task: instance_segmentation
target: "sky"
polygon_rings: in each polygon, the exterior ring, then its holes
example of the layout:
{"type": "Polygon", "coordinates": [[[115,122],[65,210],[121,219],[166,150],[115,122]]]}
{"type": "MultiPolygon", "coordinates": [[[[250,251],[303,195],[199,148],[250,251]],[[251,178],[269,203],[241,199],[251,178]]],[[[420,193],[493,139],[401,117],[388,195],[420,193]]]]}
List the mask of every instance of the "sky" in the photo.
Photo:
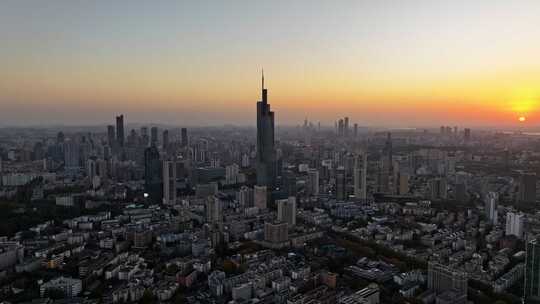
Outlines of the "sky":
{"type": "Polygon", "coordinates": [[[2,0],[0,6],[0,125],[22,125],[57,124],[73,125],[112,123],[116,114],[124,113],[128,122],[150,122],[180,125],[218,125],[223,124],[254,125],[256,101],[260,98],[260,74],[263,67],[271,105],[276,114],[276,124],[300,124],[306,119],[331,125],[338,117],[349,116],[351,121],[367,126],[437,126],[443,124],[474,126],[519,125],[518,118],[524,116],[526,125],[540,125],[540,1],[457,0],[451,1],[416,0],[400,1],[320,1],[316,0],[278,1],[231,0],[227,1],[164,1],[2,0]]]}

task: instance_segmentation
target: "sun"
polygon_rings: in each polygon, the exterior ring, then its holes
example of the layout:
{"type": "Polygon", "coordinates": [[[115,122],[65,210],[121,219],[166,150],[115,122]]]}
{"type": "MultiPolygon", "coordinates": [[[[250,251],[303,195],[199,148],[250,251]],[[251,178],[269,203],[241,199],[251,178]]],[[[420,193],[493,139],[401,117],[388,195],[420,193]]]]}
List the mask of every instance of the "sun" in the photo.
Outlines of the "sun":
{"type": "Polygon", "coordinates": [[[522,116],[521,116],[517,119],[521,122],[525,122],[526,121],[526,117],[522,116]]]}

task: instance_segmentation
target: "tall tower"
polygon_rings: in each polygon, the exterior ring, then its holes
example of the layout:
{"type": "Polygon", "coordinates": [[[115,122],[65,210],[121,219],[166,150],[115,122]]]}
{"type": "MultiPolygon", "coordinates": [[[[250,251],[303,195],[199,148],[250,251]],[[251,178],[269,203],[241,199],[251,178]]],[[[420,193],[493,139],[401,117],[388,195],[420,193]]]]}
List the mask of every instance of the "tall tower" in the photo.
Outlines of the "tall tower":
{"type": "Polygon", "coordinates": [[[365,200],[367,197],[367,153],[364,152],[355,154],[353,174],[354,188],[354,194],[356,199],[360,199],[365,200]]]}
{"type": "Polygon", "coordinates": [[[112,125],[108,125],[107,128],[107,133],[108,145],[111,147],[113,147],[115,142],[116,135],[115,134],[115,127],[112,125]]]}
{"type": "Polygon", "coordinates": [[[392,143],[391,132],[387,133],[387,138],[382,152],[381,159],[379,181],[379,191],[385,193],[391,193],[393,186],[393,168],[392,143]]]}
{"type": "Polygon", "coordinates": [[[274,185],[275,181],[275,160],[274,137],[274,113],[271,109],[267,99],[267,90],[264,86],[264,74],[262,74],[262,100],[257,103],[257,184],[261,186],[266,186],[271,189],[274,185]]]}
{"type": "Polygon", "coordinates": [[[154,203],[159,203],[163,201],[163,174],[162,170],[163,168],[159,152],[155,146],[152,146],[145,149],[144,155],[145,163],[145,191],[149,196],[153,204],[154,203]]]}
{"type": "Polygon", "coordinates": [[[540,245],[538,239],[533,239],[527,243],[526,248],[525,280],[524,281],[524,293],[525,303],[537,303],[538,300],[540,300],[540,245]]]}
{"type": "Polygon", "coordinates": [[[117,142],[121,148],[122,147],[124,146],[124,116],[122,115],[118,116],[117,115],[116,120],[117,142]]]}
{"type": "Polygon", "coordinates": [[[163,161],[163,203],[167,205],[174,205],[177,196],[176,191],[176,181],[177,177],[176,162],[174,161],[163,161]]]}

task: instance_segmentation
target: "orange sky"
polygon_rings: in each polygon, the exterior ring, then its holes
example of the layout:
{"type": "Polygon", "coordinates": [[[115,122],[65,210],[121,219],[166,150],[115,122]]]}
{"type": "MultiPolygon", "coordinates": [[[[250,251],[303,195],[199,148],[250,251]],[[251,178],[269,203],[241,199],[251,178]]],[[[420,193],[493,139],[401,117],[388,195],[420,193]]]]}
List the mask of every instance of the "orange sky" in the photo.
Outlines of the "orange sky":
{"type": "Polygon", "coordinates": [[[183,124],[254,124],[255,103],[260,93],[260,68],[264,66],[270,102],[277,113],[277,123],[294,124],[307,118],[329,124],[341,115],[363,125],[421,126],[447,124],[474,125],[514,125],[521,114],[527,117],[527,125],[539,124],[540,76],[540,18],[540,2],[519,0],[517,4],[504,1],[457,1],[436,5],[429,1],[418,0],[400,4],[388,1],[377,3],[346,1],[338,6],[316,1],[261,3],[234,1],[228,5],[205,2],[190,4],[165,1],[158,5],[135,3],[127,11],[120,5],[53,0],[51,5],[39,7],[34,3],[9,2],[0,4],[0,37],[7,47],[0,49],[0,124],[52,123],[89,124],[108,122],[117,113],[124,112],[129,121],[183,124]]]}

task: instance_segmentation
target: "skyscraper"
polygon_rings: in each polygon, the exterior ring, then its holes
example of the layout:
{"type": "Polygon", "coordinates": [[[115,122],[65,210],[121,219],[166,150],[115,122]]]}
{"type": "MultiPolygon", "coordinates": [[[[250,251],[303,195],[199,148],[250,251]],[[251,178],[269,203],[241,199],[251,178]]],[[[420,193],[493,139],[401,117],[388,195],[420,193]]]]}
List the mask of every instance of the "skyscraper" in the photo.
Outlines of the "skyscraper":
{"type": "Polygon", "coordinates": [[[264,73],[262,76],[262,100],[257,103],[257,184],[261,186],[266,186],[271,189],[274,185],[275,179],[275,160],[274,137],[274,113],[271,109],[267,99],[267,89],[264,88],[264,73]]]}
{"type": "Polygon", "coordinates": [[[536,173],[521,173],[519,181],[519,185],[518,200],[521,202],[536,202],[536,173]]]}
{"type": "Polygon", "coordinates": [[[346,175],[345,170],[343,166],[341,166],[337,168],[336,173],[336,199],[339,200],[344,200],[347,198],[346,189],[346,175]]]}
{"type": "Polygon", "coordinates": [[[512,212],[508,212],[506,216],[506,235],[513,235],[520,239],[523,237],[524,215],[523,213],[512,212]]]}
{"type": "Polygon", "coordinates": [[[393,156],[392,143],[391,132],[387,133],[387,137],[384,148],[383,148],[382,152],[379,177],[379,191],[383,193],[391,193],[393,186],[393,156]]]}
{"type": "Polygon", "coordinates": [[[163,149],[167,149],[169,145],[169,132],[168,130],[164,130],[162,134],[162,145],[163,149]]]}
{"type": "Polygon", "coordinates": [[[367,197],[367,153],[356,153],[354,161],[353,177],[354,187],[354,194],[356,199],[360,199],[365,200],[367,197]]]}
{"type": "Polygon", "coordinates": [[[308,172],[308,178],[306,186],[306,190],[308,195],[313,196],[318,196],[319,194],[319,171],[316,169],[310,169],[308,172]]]}
{"type": "Polygon", "coordinates": [[[156,127],[152,127],[151,130],[151,140],[150,138],[151,145],[156,145],[157,147],[158,139],[158,128],[156,127]]]}
{"type": "Polygon", "coordinates": [[[160,154],[155,146],[152,146],[145,149],[144,155],[145,167],[145,191],[149,196],[150,200],[154,203],[162,202],[163,198],[163,181],[162,164],[160,160],[160,154]]]}
{"type": "Polygon", "coordinates": [[[182,128],[181,131],[181,143],[182,147],[187,147],[188,145],[188,139],[187,130],[186,128],[182,128]]]}
{"type": "Polygon", "coordinates": [[[293,196],[291,196],[287,199],[276,200],[276,203],[278,211],[277,216],[278,221],[285,222],[287,223],[289,228],[296,226],[296,198],[293,196]]]}
{"type": "Polygon", "coordinates": [[[124,116],[122,115],[116,117],[116,132],[117,142],[121,148],[122,147],[124,146],[124,116]]]}
{"type": "Polygon", "coordinates": [[[493,225],[497,224],[498,220],[498,212],[497,208],[498,194],[495,192],[488,192],[485,198],[485,209],[486,217],[493,225]]]}
{"type": "Polygon", "coordinates": [[[176,200],[176,181],[177,177],[176,170],[176,162],[172,161],[164,161],[163,164],[163,203],[166,204],[173,205],[176,200]]]}
{"type": "Polygon", "coordinates": [[[525,303],[538,303],[540,300],[540,244],[537,239],[535,239],[528,242],[526,248],[525,280],[524,287],[524,293],[525,303]]]}
{"type": "Polygon", "coordinates": [[[107,135],[108,145],[111,147],[113,147],[115,142],[116,135],[115,134],[115,127],[112,125],[108,125],[107,128],[107,135]]]}

